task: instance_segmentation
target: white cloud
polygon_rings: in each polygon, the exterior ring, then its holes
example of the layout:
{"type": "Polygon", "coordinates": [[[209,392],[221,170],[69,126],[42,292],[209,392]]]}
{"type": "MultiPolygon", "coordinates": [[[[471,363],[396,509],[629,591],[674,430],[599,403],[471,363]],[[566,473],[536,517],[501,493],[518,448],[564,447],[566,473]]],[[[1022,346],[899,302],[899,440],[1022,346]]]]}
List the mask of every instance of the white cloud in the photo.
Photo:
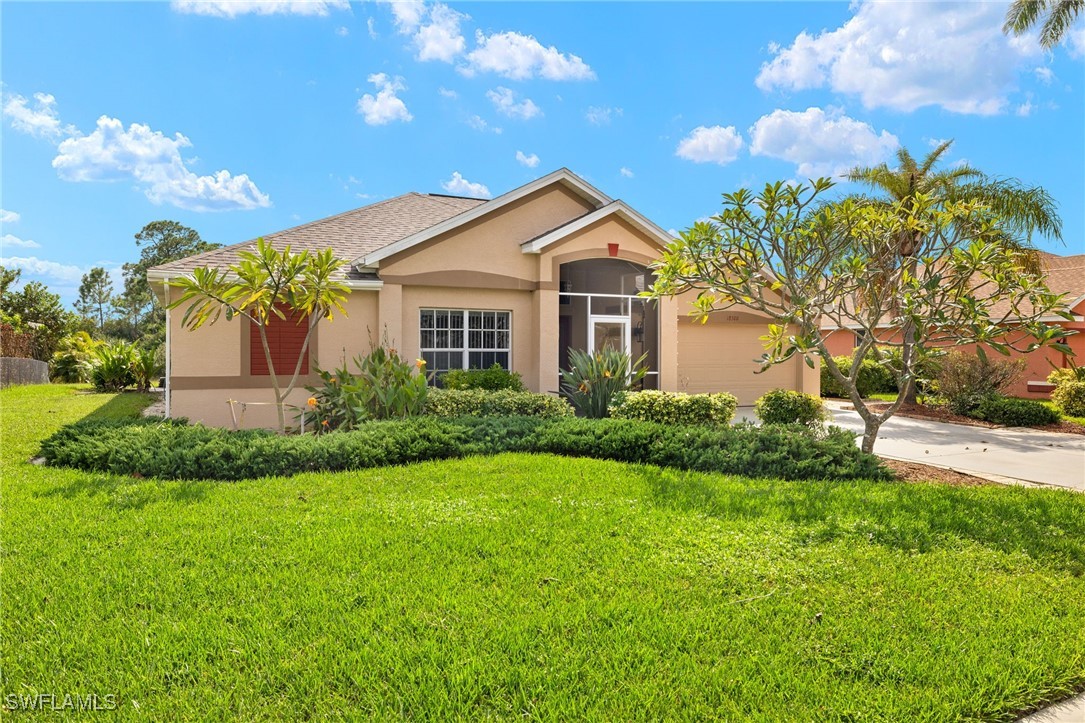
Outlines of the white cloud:
{"type": "Polygon", "coordinates": [[[550,80],[592,80],[596,77],[594,71],[577,55],[560,53],[554,46],[545,47],[532,36],[509,31],[486,36],[480,30],[476,34],[476,48],[466,55],[467,64],[460,71],[469,76],[478,73],[490,72],[515,80],[523,80],[538,77],[550,80]]]}
{"type": "Polygon", "coordinates": [[[947,141],[949,139],[937,138],[927,138],[928,145],[933,149],[938,147],[947,141]]]}
{"type": "Polygon", "coordinates": [[[15,223],[19,221],[21,217],[19,213],[12,211],[0,208],[0,223],[15,223]]]}
{"type": "Polygon", "coordinates": [[[15,94],[9,96],[4,100],[3,115],[9,118],[12,128],[18,131],[37,137],[55,141],[61,137],[77,133],[73,126],[62,126],[58,115],[54,96],[44,93],[35,93],[33,96],[35,103],[31,104],[25,97],[15,94]]]}
{"type": "Polygon", "coordinates": [[[1054,74],[1050,67],[1040,66],[1035,68],[1033,72],[1040,81],[1046,85],[1050,85],[1054,78],[1054,74]]]}
{"type": "Polygon", "coordinates": [[[1036,107],[1030,100],[1026,100],[1025,102],[1017,106],[1015,110],[1015,114],[1020,117],[1028,117],[1036,107]]]}
{"type": "Polygon", "coordinates": [[[533,153],[529,155],[524,154],[521,150],[517,150],[515,157],[518,162],[522,165],[529,168],[534,168],[538,166],[540,160],[538,156],[533,153]]]}
{"type": "Polygon", "coordinates": [[[11,234],[4,234],[0,239],[0,247],[40,248],[40,244],[34,241],[27,239],[22,239],[11,234]]]}
{"type": "Polygon", "coordinates": [[[132,123],[126,131],[120,120],[103,115],[98,120],[96,129],[90,135],[69,138],[61,142],[52,164],[61,179],[76,182],[133,180],[153,203],[169,203],[180,208],[197,211],[248,209],[270,206],[270,201],[245,174],[235,176],[223,169],[212,175],[198,176],[187,167],[181,155],[181,149],[192,145],[189,139],[178,133],[172,138],[141,124],[132,123]]]}
{"type": "Polygon", "coordinates": [[[774,158],[796,163],[796,174],[802,179],[826,176],[839,176],[856,165],[873,165],[883,161],[900,146],[897,138],[886,131],[876,132],[869,124],[852,119],[836,109],[823,110],[814,106],[802,112],[777,110],[758,119],[749,130],[751,155],[774,158]]]}
{"type": "Polygon", "coordinates": [[[420,61],[436,60],[450,63],[465,50],[466,42],[460,29],[460,23],[470,17],[439,2],[427,6],[422,0],[408,0],[404,2],[397,0],[385,0],[391,7],[397,31],[401,34],[412,36],[412,41],[416,51],[416,59],[420,61]]]}
{"type": "Polygon", "coordinates": [[[828,86],[833,92],[858,95],[865,107],[910,111],[932,105],[957,113],[989,115],[1005,111],[1017,75],[1026,59],[1043,54],[1033,36],[1006,37],[1001,30],[1005,6],[1001,3],[866,2],[853,4],[854,16],[841,27],[815,35],[801,32],[788,47],[775,49],[773,59],[762,66],[755,84],[763,90],[801,90],[828,86]]]}
{"type": "Polygon", "coordinates": [[[438,93],[443,97],[451,99],[455,99],[458,98],[458,93],[453,90],[447,89],[442,86],[438,89],[438,93]]]}
{"type": "Polygon", "coordinates": [[[82,267],[74,264],[67,264],[36,257],[2,256],[0,260],[0,264],[9,268],[18,268],[23,272],[19,286],[29,281],[39,281],[45,283],[51,291],[70,301],[74,300],[78,293],[78,288],[84,274],[88,273],[93,266],[105,268],[116,290],[123,287],[123,266],[113,261],[101,261],[86,267],[82,267]]]}
{"type": "Polygon", "coordinates": [[[370,74],[366,79],[378,89],[376,96],[367,93],[358,101],[357,108],[358,112],[363,114],[365,122],[370,125],[383,125],[395,121],[410,122],[413,118],[403,101],[395,93],[407,89],[401,77],[390,78],[384,73],[370,74]]]}
{"type": "Polygon", "coordinates": [[[373,17],[369,17],[366,22],[368,34],[371,39],[378,39],[378,34],[375,27],[375,21],[373,17]]]}
{"type": "Polygon", "coordinates": [[[429,22],[421,25],[413,37],[417,52],[416,58],[420,61],[438,60],[449,64],[465,50],[466,42],[460,30],[460,21],[469,17],[440,3],[435,3],[429,9],[429,22]]]}
{"type": "Polygon", "coordinates": [[[349,10],[349,0],[172,0],[171,5],[173,10],[181,13],[228,18],[249,14],[265,15],[286,14],[318,16],[327,16],[330,10],[349,10]]]}
{"type": "Polygon", "coordinates": [[[345,37],[349,35],[349,29],[345,26],[340,26],[335,31],[337,35],[341,37],[345,37]]]}
{"type": "Polygon", "coordinates": [[[622,116],[623,112],[622,108],[602,107],[590,106],[585,116],[589,123],[597,126],[610,125],[613,116],[622,116]]]}
{"type": "Polygon", "coordinates": [[[627,178],[633,178],[635,175],[633,171],[627,167],[620,167],[620,175],[627,178]]]}
{"type": "Polygon", "coordinates": [[[472,115],[467,121],[467,125],[473,129],[482,132],[491,132],[498,135],[502,134],[503,130],[501,127],[490,126],[488,122],[479,115],[472,115]]]}
{"type": "Polygon", "coordinates": [[[676,152],[676,156],[698,163],[706,163],[710,162],[725,165],[737,159],[739,151],[744,147],[744,142],[741,136],[733,126],[724,127],[716,125],[711,127],[699,126],[679,142],[676,152]]]}
{"type": "Polygon", "coordinates": [[[521,102],[516,102],[516,93],[511,89],[500,86],[493,90],[487,91],[486,95],[493,103],[498,112],[511,118],[517,118],[527,120],[541,114],[541,109],[530,99],[525,99],[521,102]]]}
{"type": "Polygon", "coordinates": [[[490,191],[484,184],[478,183],[473,183],[464,178],[458,171],[452,173],[451,179],[440,184],[444,190],[451,194],[487,199],[491,197],[490,191]]]}

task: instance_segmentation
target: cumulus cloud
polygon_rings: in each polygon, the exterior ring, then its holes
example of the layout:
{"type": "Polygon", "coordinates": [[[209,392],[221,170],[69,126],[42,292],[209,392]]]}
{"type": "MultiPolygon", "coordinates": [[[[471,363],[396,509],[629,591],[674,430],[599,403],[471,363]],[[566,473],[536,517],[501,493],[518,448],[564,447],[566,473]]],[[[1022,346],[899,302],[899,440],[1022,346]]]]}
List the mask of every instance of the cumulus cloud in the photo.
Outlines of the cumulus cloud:
{"type": "Polygon", "coordinates": [[[533,153],[529,155],[525,154],[521,151],[517,150],[515,157],[518,162],[522,165],[529,168],[534,168],[538,166],[540,160],[538,156],[533,153]]]}
{"type": "Polygon", "coordinates": [[[1017,74],[1028,65],[1027,60],[1043,55],[1033,36],[1006,37],[1001,30],[1005,6],[999,3],[951,3],[867,2],[855,5],[855,15],[841,27],[815,35],[802,31],[788,47],[775,47],[773,59],[762,66],[755,84],[763,90],[798,90],[827,87],[836,92],[858,96],[865,107],[912,111],[925,106],[938,106],[955,113],[989,115],[1006,111],[1017,74]]]}
{"type": "Polygon", "coordinates": [[[489,91],[485,94],[493,103],[498,112],[511,118],[530,119],[541,114],[541,110],[531,99],[527,98],[520,102],[516,101],[517,94],[511,89],[499,86],[495,89],[489,91]]]}
{"type": "Polygon", "coordinates": [[[815,106],[801,112],[777,110],[758,119],[749,130],[751,155],[780,159],[796,164],[796,174],[802,179],[826,176],[840,176],[856,165],[874,165],[887,159],[900,145],[897,137],[884,130],[879,133],[867,123],[852,119],[836,109],[824,110],[815,106]]]}
{"type": "Polygon", "coordinates": [[[441,186],[447,193],[458,195],[484,199],[490,198],[491,194],[487,186],[481,183],[474,183],[467,180],[456,170],[448,181],[442,182],[441,186]]]}
{"type": "Polygon", "coordinates": [[[627,167],[620,167],[620,175],[627,178],[633,178],[635,175],[633,171],[627,167]]]}
{"type": "Polygon", "coordinates": [[[376,30],[375,25],[375,21],[373,17],[368,17],[366,22],[368,34],[371,39],[377,39],[379,36],[376,30]]]}
{"type": "Polygon", "coordinates": [[[34,241],[17,237],[9,233],[0,237],[0,247],[40,248],[40,244],[34,241]]]}
{"type": "Polygon", "coordinates": [[[446,98],[453,99],[458,99],[458,94],[455,90],[447,89],[442,86],[438,90],[439,95],[446,98]]]}
{"type": "Polygon", "coordinates": [[[12,211],[0,208],[0,223],[15,223],[19,221],[21,217],[19,213],[12,211]]]}
{"type": "Polygon", "coordinates": [[[349,35],[349,29],[345,26],[340,26],[335,31],[336,35],[341,37],[345,37],[349,35]]]}
{"type": "Polygon", "coordinates": [[[502,127],[492,126],[484,119],[478,115],[472,115],[466,122],[468,126],[475,130],[482,132],[491,132],[498,135],[502,134],[503,130],[502,127]]]}
{"type": "Polygon", "coordinates": [[[724,127],[717,125],[711,127],[699,126],[679,142],[676,152],[676,156],[698,163],[714,163],[725,165],[734,161],[745,143],[733,126],[724,127]]]}
{"type": "Polygon", "coordinates": [[[612,122],[612,117],[616,116],[620,117],[623,113],[622,108],[602,107],[590,106],[585,114],[585,118],[593,125],[600,126],[608,125],[612,122]]]}
{"type": "Polygon", "coordinates": [[[266,15],[285,14],[319,16],[327,16],[331,10],[349,10],[349,0],[172,0],[171,5],[173,10],[180,13],[229,18],[247,14],[266,15]]]}
{"type": "Polygon", "coordinates": [[[101,261],[85,267],[31,256],[0,256],[0,265],[21,270],[22,274],[19,285],[32,281],[39,281],[45,283],[51,291],[58,294],[67,301],[74,301],[78,293],[78,288],[84,274],[88,273],[92,267],[104,267],[115,288],[123,288],[123,266],[113,261],[101,261]]]}
{"type": "Polygon", "coordinates": [[[413,118],[405,104],[396,94],[406,89],[403,79],[399,77],[391,78],[384,73],[370,74],[367,80],[377,88],[377,95],[364,94],[358,102],[357,107],[358,112],[363,115],[365,122],[370,125],[384,125],[395,121],[410,122],[413,118]]]}
{"type": "Polygon", "coordinates": [[[470,17],[452,9],[443,3],[437,2],[428,6],[420,0],[410,0],[403,2],[389,1],[397,31],[401,34],[411,36],[416,52],[416,59],[420,61],[435,60],[450,63],[465,50],[466,42],[460,28],[460,23],[470,17]]]}
{"type": "Polygon", "coordinates": [[[480,31],[476,31],[476,46],[466,57],[466,64],[460,70],[466,75],[490,72],[515,80],[524,80],[536,77],[555,81],[593,80],[596,76],[593,70],[577,55],[561,53],[555,46],[544,46],[532,36],[510,31],[498,33],[487,36],[480,31]]]}
{"type": "Polygon", "coordinates": [[[236,17],[240,15],[314,15],[323,16],[334,10],[349,10],[351,4],[346,0],[174,0],[168,4],[177,12],[192,15],[209,15],[215,17],[236,17]]]}
{"type": "Polygon", "coordinates": [[[55,141],[59,138],[77,133],[73,126],[61,124],[59,117],[54,96],[44,93],[34,93],[32,102],[17,93],[4,98],[3,115],[8,117],[12,129],[37,137],[55,141]]]}
{"type": "Polygon", "coordinates": [[[179,132],[171,138],[142,124],[133,123],[126,130],[119,119],[103,116],[98,119],[96,128],[90,135],[69,138],[61,142],[52,164],[61,179],[76,182],[133,180],[153,203],[168,203],[181,208],[197,211],[251,209],[270,206],[270,201],[245,174],[233,175],[225,169],[211,175],[199,176],[187,168],[180,149],[191,147],[191,141],[179,132]]]}

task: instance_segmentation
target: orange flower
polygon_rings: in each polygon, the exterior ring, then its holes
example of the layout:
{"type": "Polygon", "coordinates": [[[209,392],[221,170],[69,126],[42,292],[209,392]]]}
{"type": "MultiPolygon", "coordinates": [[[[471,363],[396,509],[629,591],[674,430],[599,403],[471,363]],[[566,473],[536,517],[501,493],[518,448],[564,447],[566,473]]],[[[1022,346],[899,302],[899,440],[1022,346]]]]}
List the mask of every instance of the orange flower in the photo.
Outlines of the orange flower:
{"type": "Polygon", "coordinates": [[[312,407],[313,407],[317,406],[317,399],[314,397],[310,397],[308,400],[308,405],[312,407]]]}
{"type": "Polygon", "coordinates": [[[588,385],[584,382],[582,382],[579,386],[578,388],[580,392],[586,393],[588,390],[588,385]]]}
{"type": "Polygon", "coordinates": [[[417,359],[416,360],[416,366],[418,369],[422,369],[426,364],[426,360],[419,358],[417,359]]]}
{"type": "Polygon", "coordinates": [[[327,420],[323,420],[322,422],[322,426],[327,427],[329,426],[329,421],[327,420]]]}

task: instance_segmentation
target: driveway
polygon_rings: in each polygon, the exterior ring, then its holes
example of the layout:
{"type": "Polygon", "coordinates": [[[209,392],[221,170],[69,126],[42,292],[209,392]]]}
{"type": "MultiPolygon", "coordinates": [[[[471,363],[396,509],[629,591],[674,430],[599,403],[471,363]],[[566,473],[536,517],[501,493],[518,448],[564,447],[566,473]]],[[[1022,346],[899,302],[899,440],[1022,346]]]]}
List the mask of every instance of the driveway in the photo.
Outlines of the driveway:
{"type": "MultiPolygon", "coordinates": [[[[875,453],[887,457],[946,467],[990,478],[1006,478],[1085,492],[1085,436],[1047,432],[1015,427],[994,429],[898,417],[892,418],[881,427],[874,449],[875,453]]],[[[839,408],[844,405],[830,403],[834,424],[862,434],[864,424],[857,412],[839,408]]]]}

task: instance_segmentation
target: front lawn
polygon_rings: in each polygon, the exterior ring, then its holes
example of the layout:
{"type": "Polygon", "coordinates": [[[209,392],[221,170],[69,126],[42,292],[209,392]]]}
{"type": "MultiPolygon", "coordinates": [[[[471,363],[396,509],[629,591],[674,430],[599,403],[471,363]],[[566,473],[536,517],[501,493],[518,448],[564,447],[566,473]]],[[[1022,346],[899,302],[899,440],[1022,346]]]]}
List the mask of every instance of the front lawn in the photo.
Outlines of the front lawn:
{"type": "Polygon", "coordinates": [[[510,719],[1013,720],[1015,713],[1085,687],[1085,496],[1062,491],[867,482],[774,482],[583,459],[512,454],[334,474],[310,474],[237,482],[162,482],[30,465],[39,442],[61,426],[91,415],[131,416],[145,401],[137,395],[90,395],[72,387],[48,386],[0,391],[3,584],[0,588],[0,700],[37,693],[114,695],[125,717],[175,720],[341,718],[510,719]]]}

